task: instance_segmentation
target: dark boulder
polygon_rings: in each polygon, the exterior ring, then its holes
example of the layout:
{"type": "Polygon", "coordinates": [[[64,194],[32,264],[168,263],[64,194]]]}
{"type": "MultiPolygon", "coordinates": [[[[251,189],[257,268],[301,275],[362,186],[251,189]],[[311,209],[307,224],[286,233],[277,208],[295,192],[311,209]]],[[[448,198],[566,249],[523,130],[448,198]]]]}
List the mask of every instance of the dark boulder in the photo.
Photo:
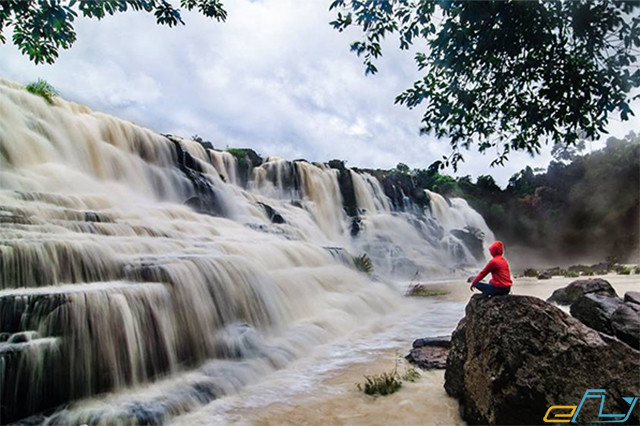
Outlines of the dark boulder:
{"type": "Polygon", "coordinates": [[[263,208],[264,209],[266,214],[269,218],[272,223],[277,224],[282,224],[286,223],[286,222],[282,215],[276,210],[272,207],[264,203],[259,202],[258,204],[260,204],[263,208]]]}
{"type": "Polygon", "coordinates": [[[246,157],[253,168],[254,167],[259,167],[263,162],[263,160],[261,156],[257,154],[254,150],[249,148],[244,149],[246,157]]]}
{"type": "MultiPolygon", "coordinates": [[[[543,418],[551,405],[578,405],[587,389],[606,389],[606,413],[626,413],[630,407],[622,397],[640,396],[640,352],[621,342],[591,329],[558,308],[535,297],[523,296],[497,296],[490,298],[478,295],[472,297],[466,308],[466,315],[453,333],[445,375],[445,391],[459,400],[462,418],[470,424],[544,424],[543,418]]],[[[598,419],[599,404],[588,402],[582,408],[577,419],[578,423],[587,423],[598,419]]],[[[630,414],[629,423],[636,424],[640,421],[637,408],[630,414]]]]}
{"type": "Polygon", "coordinates": [[[640,304],[630,303],[624,303],[618,307],[612,315],[610,322],[612,330],[616,337],[636,349],[640,349],[640,304]]]}
{"type": "Polygon", "coordinates": [[[553,276],[552,272],[548,271],[543,271],[536,277],[540,280],[542,280],[551,279],[553,276]]]}
{"type": "Polygon", "coordinates": [[[26,343],[39,338],[39,334],[35,331],[23,331],[12,334],[7,341],[9,343],[26,343]]]}
{"type": "Polygon", "coordinates": [[[612,297],[606,294],[594,293],[589,293],[577,299],[570,307],[571,316],[572,315],[586,325],[596,330],[610,335],[614,334],[611,325],[611,317],[618,307],[622,304],[622,300],[616,297],[612,297]]]}
{"type": "Polygon", "coordinates": [[[627,303],[633,303],[639,305],[640,305],[640,292],[634,291],[630,291],[624,294],[624,302],[627,303]]]}
{"type": "Polygon", "coordinates": [[[413,348],[405,358],[411,363],[423,369],[444,369],[446,366],[446,362],[451,342],[451,336],[438,336],[418,339],[413,342],[413,348]]]}
{"type": "Polygon", "coordinates": [[[578,280],[571,283],[568,286],[555,290],[547,300],[549,302],[561,305],[570,305],[580,298],[581,296],[592,293],[596,293],[608,295],[613,297],[617,297],[617,294],[609,282],[603,279],[598,278],[594,279],[588,279],[578,280]]]}

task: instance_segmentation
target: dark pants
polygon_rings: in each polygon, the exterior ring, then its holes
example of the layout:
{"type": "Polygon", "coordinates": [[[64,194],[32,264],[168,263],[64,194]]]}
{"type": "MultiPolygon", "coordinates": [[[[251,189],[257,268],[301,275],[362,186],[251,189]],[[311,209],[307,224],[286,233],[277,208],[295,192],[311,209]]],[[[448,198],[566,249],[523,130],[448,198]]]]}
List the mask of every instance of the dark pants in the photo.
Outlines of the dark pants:
{"type": "Polygon", "coordinates": [[[485,295],[506,295],[510,293],[511,287],[496,287],[489,283],[479,282],[474,286],[485,295]]]}

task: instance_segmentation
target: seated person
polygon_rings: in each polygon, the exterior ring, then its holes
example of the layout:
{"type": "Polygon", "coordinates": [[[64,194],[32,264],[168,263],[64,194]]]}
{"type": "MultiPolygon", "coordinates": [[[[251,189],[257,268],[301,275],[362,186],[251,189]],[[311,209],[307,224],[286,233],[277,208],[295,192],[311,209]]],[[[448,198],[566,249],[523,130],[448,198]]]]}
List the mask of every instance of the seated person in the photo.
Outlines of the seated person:
{"type": "Polygon", "coordinates": [[[513,283],[511,278],[509,265],[506,259],[502,256],[504,252],[503,242],[497,240],[489,247],[489,251],[493,257],[484,268],[476,277],[473,281],[470,287],[471,292],[475,288],[487,295],[504,295],[509,294],[513,283]],[[488,284],[480,281],[490,272],[492,277],[488,284]]]}

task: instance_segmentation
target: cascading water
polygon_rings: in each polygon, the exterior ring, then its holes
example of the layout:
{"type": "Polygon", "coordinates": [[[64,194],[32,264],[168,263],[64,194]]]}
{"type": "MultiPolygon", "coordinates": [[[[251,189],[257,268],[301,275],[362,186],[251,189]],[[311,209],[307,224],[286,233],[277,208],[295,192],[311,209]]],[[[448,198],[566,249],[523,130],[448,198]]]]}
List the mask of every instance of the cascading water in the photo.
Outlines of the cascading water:
{"type": "Polygon", "coordinates": [[[470,227],[481,230],[487,240],[493,237],[481,217],[462,200],[448,200],[429,192],[430,206],[419,206],[400,188],[391,188],[401,197],[394,201],[378,179],[369,174],[301,161],[291,162],[274,158],[252,165],[244,158],[210,149],[197,142],[157,134],[133,124],[57,99],[53,107],[15,84],[0,80],[0,424],[30,416],[49,423],[160,422],[237,390],[306,353],[312,347],[340,336],[362,323],[396,309],[403,301],[390,282],[415,276],[432,277],[449,275],[456,265],[476,262],[470,249],[456,233],[470,227]],[[376,267],[376,280],[354,269],[351,256],[367,252],[376,267]]]}

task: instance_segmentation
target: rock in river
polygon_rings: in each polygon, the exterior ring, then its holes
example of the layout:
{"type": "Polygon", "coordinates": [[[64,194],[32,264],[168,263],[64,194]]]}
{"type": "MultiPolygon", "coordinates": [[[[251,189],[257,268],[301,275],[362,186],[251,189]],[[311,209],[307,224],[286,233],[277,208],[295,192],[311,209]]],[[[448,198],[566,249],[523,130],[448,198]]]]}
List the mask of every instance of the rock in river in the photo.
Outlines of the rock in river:
{"type": "MultiPolygon", "coordinates": [[[[578,405],[587,389],[606,389],[606,413],[627,413],[630,404],[622,398],[640,396],[640,352],[616,339],[591,329],[558,308],[535,297],[523,296],[497,296],[490,298],[478,295],[472,297],[466,308],[466,314],[453,334],[445,375],[445,391],[459,400],[462,418],[471,424],[544,424],[543,418],[551,405],[578,405]]],[[[582,407],[577,420],[581,423],[598,420],[599,403],[590,401],[582,407]]],[[[629,419],[630,424],[639,423],[638,409],[634,409],[629,419]]]]}
{"type": "Polygon", "coordinates": [[[617,297],[617,294],[609,282],[603,279],[598,278],[596,279],[587,279],[577,280],[569,284],[568,286],[555,290],[547,300],[549,302],[561,305],[570,305],[583,295],[591,293],[596,293],[605,294],[610,296],[617,297]]]}
{"type": "Polygon", "coordinates": [[[437,337],[431,337],[418,339],[413,342],[413,348],[405,358],[411,363],[423,369],[444,369],[446,366],[446,362],[449,351],[451,340],[451,336],[441,336],[437,337]]]}

